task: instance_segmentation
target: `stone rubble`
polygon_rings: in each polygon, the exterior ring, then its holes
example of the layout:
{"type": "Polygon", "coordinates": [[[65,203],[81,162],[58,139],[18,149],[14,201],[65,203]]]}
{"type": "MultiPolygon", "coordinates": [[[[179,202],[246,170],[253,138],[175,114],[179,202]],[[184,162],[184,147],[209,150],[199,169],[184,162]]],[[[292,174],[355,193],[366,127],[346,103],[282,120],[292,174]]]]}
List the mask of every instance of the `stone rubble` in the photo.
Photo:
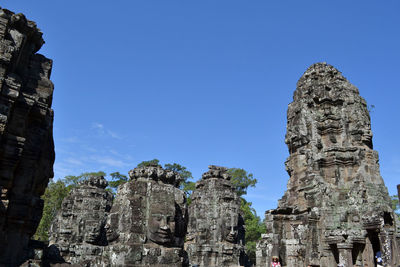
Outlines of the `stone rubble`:
{"type": "Polygon", "coordinates": [[[15,14],[8,10],[0,8],[0,266],[15,266],[21,264],[27,256],[29,241],[35,232],[42,216],[43,202],[40,197],[44,192],[49,180],[53,175],[53,165],[55,156],[52,131],[53,121],[53,110],[51,109],[53,89],[53,85],[50,79],[52,61],[37,52],[44,43],[41,32],[34,22],[27,20],[23,14],[15,14]]]}
{"type": "Polygon", "coordinates": [[[381,250],[384,263],[388,266],[397,266],[400,262],[400,232],[398,219],[392,210],[390,197],[379,172],[378,153],[373,150],[370,118],[366,103],[355,86],[348,82],[337,69],[325,63],[318,63],[311,66],[298,81],[292,104],[288,106],[287,121],[287,132],[285,141],[288,146],[290,155],[285,164],[290,177],[285,194],[279,201],[277,209],[267,211],[265,215],[267,233],[257,245],[257,266],[268,266],[272,256],[278,256],[283,266],[336,266],[340,263],[346,266],[374,266],[374,256],[381,250]]]}

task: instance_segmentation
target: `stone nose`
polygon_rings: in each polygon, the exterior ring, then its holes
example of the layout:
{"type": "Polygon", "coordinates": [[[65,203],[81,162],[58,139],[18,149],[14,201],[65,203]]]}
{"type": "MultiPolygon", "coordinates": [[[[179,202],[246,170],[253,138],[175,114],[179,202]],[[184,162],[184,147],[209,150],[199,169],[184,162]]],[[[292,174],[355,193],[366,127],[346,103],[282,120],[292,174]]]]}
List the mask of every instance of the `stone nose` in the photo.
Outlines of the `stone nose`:
{"type": "Polygon", "coordinates": [[[164,230],[168,230],[169,228],[169,226],[166,218],[164,217],[163,217],[160,222],[160,229],[164,230]]]}

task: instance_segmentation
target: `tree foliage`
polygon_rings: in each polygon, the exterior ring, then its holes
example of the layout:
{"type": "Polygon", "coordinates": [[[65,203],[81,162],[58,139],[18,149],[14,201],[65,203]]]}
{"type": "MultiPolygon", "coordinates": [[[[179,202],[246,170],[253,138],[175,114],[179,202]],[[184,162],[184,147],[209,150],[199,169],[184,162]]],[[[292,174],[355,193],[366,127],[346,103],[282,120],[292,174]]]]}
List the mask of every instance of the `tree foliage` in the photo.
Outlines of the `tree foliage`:
{"type": "Polygon", "coordinates": [[[254,208],[251,207],[252,203],[247,201],[243,198],[241,198],[241,206],[240,208],[242,212],[245,223],[246,229],[245,237],[246,245],[245,243],[246,250],[247,256],[248,254],[250,260],[254,263],[256,262],[256,242],[260,239],[261,235],[267,231],[265,225],[257,214],[254,208]]]}
{"type": "Polygon", "coordinates": [[[392,204],[392,208],[398,216],[400,220],[400,205],[398,195],[393,195],[392,197],[391,195],[392,204]]]}
{"type": "Polygon", "coordinates": [[[127,176],[119,173],[120,172],[114,172],[110,174],[112,180],[108,182],[109,186],[112,190],[114,193],[120,185],[123,184],[129,180],[127,176]]]}
{"type": "Polygon", "coordinates": [[[85,172],[79,175],[80,176],[75,176],[71,175],[65,176],[63,180],[66,185],[69,189],[71,189],[75,187],[81,182],[88,179],[89,177],[94,176],[106,176],[106,173],[102,171],[97,171],[99,172],[85,172]]]}
{"type": "MultiPolygon", "coordinates": [[[[179,164],[175,163],[166,163],[168,164],[164,164],[164,169],[169,170],[176,172],[181,176],[182,180],[180,187],[187,195],[188,199],[188,200],[189,205],[191,201],[190,196],[195,187],[195,182],[189,180],[193,179],[192,173],[191,172],[187,170],[187,168],[179,164]]],[[[152,160],[144,161],[138,164],[137,167],[143,167],[148,166],[157,165],[161,166],[160,162],[157,158],[152,160]]]]}
{"type": "Polygon", "coordinates": [[[52,222],[60,209],[63,200],[73,188],[77,186],[80,182],[85,180],[92,176],[107,176],[102,170],[97,172],[86,172],[81,174],[77,176],[69,175],[65,177],[56,181],[50,180],[48,185],[42,198],[44,202],[43,214],[40,222],[35,234],[33,238],[38,240],[47,241],[48,239],[48,232],[50,228],[52,222]]]}
{"type": "Polygon", "coordinates": [[[256,182],[257,184],[257,179],[253,178],[253,174],[249,173],[243,169],[239,168],[231,168],[227,170],[230,175],[232,184],[235,186],[235,189],[238,196],[246,195],[248,187],[255,187],[256,182]]]}
{"type": "Polygon", "coordinates": [[[160,165],[159,162],[159,160],[157,159],[152,159],[154,160],[144,161],[143,161],[136,166],[139,167],[145,167],[155,165],[160,165]]]}
{"type": "Polygon", "coordinates": [[[180,185],[180,189],[181,189],[187,194],[188,198],[188,204],[190,204],[191,200],[190,196],[193,191],[195,188],[195,182],[191,181],[188,180],[193,179],[192,173],[191,172],[187,170],[187,168],[181,165],[176,163],[171,163],[173,164],[165,164],[164,167],[165,169],[174,171],[181,175],[182,181],[180,185]]]}
{"type": "Polygon", "coordinates": [[[43,214],[40,222],[36,232],[34,236],[34,240],[35,239],[43,241],[48,241],[48,233],[50,226],[58,211],[61,207],[62,202],[69,192],[71,188],[68,188],[63,180],[59,180],[55,182],[51,180],[48,185],[42,198],[44,202],[43,214]]]}
{"type": "Polygon", "coordinates": [[[262,233],[266,232],[265,224],[261,220],[259,216],[257,216],[255,209],[251,207],[252,203],[245,200],[243,196],[247,194],[248,187],[256,187],[257,179],[253,177],[253,174],[249,173],[245,170],[240,168],[231,168],[227,170],[231,177],[231,181],[235,188],[236,193],[240,196],[241,201],[241,205],[240,209],[244,219],[246,228],[245,238],[246,244],[246,252],[250,259],[254,264],[256,261],[256,243],[260,238],[262,233]]]}

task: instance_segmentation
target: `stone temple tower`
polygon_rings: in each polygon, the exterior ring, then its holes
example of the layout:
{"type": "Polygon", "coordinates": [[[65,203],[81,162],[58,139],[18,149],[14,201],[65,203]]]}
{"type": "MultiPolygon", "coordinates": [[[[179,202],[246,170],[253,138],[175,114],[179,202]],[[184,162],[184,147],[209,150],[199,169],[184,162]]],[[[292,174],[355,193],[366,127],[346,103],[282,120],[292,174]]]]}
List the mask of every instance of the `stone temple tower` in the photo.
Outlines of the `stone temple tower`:
{"type": "Polygon", "coordinates": [[[287,119],[287,132],[285,140],[290,154],[285,164],[290,177],[285,194],[279,201],[277,209],[266,211],[266,220],[267,232],[257,246],[257,266],[268,266],[272,256],[278,256],[283,266],[297,267],[310,265],[327,267],[340,265],[349,266],[375,266],[375,255],[380,252],[385,266],[397,266],[400,262],[400,237],[399,222],[391,207],[390,197],[380,175],[378,153],[373,150],[370,117],[365,100],[360,96],[357,88],[347,81],[337,69],[325,63],[318,63],[311,66],[298,81],[292,104],[288,106],[287,119]]]}
{"type": "Polygon", "coordinates": [[[231,178],[225,167],[210,165],[209,170],[202,175],[202,179],[196,183],[196,188],[192,195],[192,202],[189,206],[189,215],[188,234],[186,238],[185,247],[188,253],[191,266],[206,267],[233,267],[244,266],[246,262],[246,258],[244,252],[244,222],[240,212],[240,201],[230,180],[231,178]]]}

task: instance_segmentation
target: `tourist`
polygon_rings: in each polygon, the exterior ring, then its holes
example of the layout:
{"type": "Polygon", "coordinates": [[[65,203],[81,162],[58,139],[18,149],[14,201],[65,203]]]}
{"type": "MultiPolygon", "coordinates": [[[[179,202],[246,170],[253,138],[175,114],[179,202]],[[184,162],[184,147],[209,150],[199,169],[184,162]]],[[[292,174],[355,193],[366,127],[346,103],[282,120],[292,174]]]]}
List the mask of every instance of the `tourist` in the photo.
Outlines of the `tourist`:
{"type": "Polygon", "coordinates": [[[280,264],[278,256],[272,256],[272,258],[271,267],[281,267],[281,264],[280,264]]]}
{"type": "Polygon", "coordinates": [[[375,258],[376,258],[377,267],[383,267],[383,262],[382,260],[381,253],[379,250],[376,254],[375,258]]]}

